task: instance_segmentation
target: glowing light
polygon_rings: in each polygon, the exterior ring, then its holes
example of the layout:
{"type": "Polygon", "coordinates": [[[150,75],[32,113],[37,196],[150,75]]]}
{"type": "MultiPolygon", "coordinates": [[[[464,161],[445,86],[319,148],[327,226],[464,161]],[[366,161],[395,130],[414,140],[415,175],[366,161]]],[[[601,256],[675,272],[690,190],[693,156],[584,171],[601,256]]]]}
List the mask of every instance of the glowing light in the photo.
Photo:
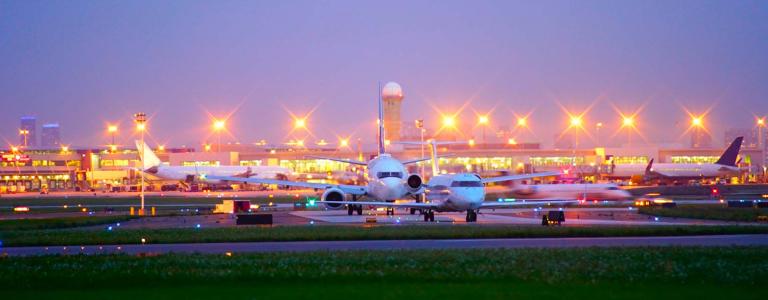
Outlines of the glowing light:
{"type": "Polygon", "coordinates": [[[634,119],[631,117],[624,117],[622,123],[624,127],[629,127],[634,126],[634,119]]]}
{"type": "Polygon", "coordinates": [[[486,116],[480,116],[478,120],[479,125],[480,124],[484,124],[482,125],[488,124],[489,120],[490,119],[486,116]]]}
{"type": "Polygon", "coordinates": [[[574,116],[570,118],[570,126],[573,127],[580,127],[582,124],[582,118],[579,116],[574,116]]]}
{"type": "Polygon", "coordinates": [[[159,145],[158,148],[159,151],[165,151],[165,146],[163,145],[159,145]]]}
{"type": "Polygon", "coordinates": [[[118,126],[116,125],[108,125],[108,128],[107,129],[109,133],[116,133],[118,130],[118,126]]]}
{"type": "Polygon", "coordinates": [[[19,150],[20,149],[16,146],[12,146],[11,149],[12,152],[18,152],[19,150]]]}
{"type": "Polygon", "coordinates": [[[349,140],[347,139],[341,139],[339,143],[339,144],[341,147],[345,147],[349,146],[349,140]]]}
{"type": "Polygon", "coordinates": [[[110,146],[110,151],[114,152],[117,151],[117,145],[113,145],[115,144],[111,145],[110,146]]]}
{"type": "Polygon", "coordinates": [[[294,127],[297,128],[306,128],[306,120],[304,119],[295,119],[294,122],[294,127]]]}
{"type": "Polygon", "coordinates": [[[146,124],[144,123],[137,123],[136,126],[136,130],[138,131],[142,131],[146,130],[146,124]]]}
{"type": "Polygon", "coordinates": [[[516,145],[517,143],[515,139],[513,138],[509,138],[507,142],[508,144],[512,145],[516,145]]]}
{"type": "Polygon", "coordinates": [[[518,118],[517,121],[517,125],[523,127],[527,126],[527,119],[525,118],[518,118]]]}
{"type": "Polygon", "coordinates": [[[455,118],[452,116],[444,116],[442,122],[444,127],[455,127],[456,123],[455,118]]]}
{"type": "Polygon", "coordinates": [[[209,144],[205,144],[204,147],[205,151],[211,151],[211,145],[209,144]]]}
{"type": "Polygon", "coordinates": [[[214,120],[213,125],[214,130],[219,131],[224,129],[226,125],[226,124],[225,120],[214,120]]]}
{"type": "Polygon", "coordinates": [[[692,126],[701,127],[703,125],[703,121],[701,117],[693,117],[691,121],[692,126]]]}
{"type": "Polygon", "coordinates": [[[470,139],[468,142],[469,146],[473,146],[475,145],[475,141],[474,139],[470,139]]]}
{"type": "Polygon", "coordinates": [[[762,126],[766,125],[765,124],[765,117],[761,118],[758,118],[757,121],[757,125],[762,126]]]}

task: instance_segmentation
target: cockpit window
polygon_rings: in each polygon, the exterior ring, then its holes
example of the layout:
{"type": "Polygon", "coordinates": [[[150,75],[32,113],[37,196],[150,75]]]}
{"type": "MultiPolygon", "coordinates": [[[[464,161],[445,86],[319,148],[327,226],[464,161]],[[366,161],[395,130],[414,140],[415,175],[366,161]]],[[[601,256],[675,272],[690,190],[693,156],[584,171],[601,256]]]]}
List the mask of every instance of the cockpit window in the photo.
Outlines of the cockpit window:
{"type": "Polygon", "coordinates": [[[401,178],[403,178],[402,172],[379,172],[378,171],[377,176],[379,179],[390,177],[401,178]]]}
{"type": "Polygon", "coordinates": [[[451,183],[451,187],[482,187],[482,183],[479,181],[454,181],[451,183]]]}

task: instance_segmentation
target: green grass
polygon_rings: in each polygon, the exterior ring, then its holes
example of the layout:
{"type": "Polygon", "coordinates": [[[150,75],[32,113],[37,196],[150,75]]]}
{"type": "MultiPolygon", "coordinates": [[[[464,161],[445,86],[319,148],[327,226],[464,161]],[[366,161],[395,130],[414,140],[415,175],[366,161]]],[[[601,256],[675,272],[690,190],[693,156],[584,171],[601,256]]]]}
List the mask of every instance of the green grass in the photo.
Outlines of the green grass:
{"type": "Polygon", "coordinates": [[[5,299],[38,298],[138,298],[265,298],[333,299],[346,298],[380,299],[405,298],[451,299],[460,298],[499,299],[552,297],[574,299],[614,298],[621,299],[679,299],[693,298],[758,299],[768,281],[768,261],[755,258],[768,256],[768,247],[661,247],[649,248],[511,249],[354,251],[298,253],[235,254],[230,257],[223,255],[186,255],[172,254],[146,257],[122,255],[84,256],[55,256],[0,258],[0,296],[5,299]]]}
{"type": "Polygon", "coordinates": [[[0,220],[0,237],[4,231],[5,232],[44,229],[57,229],[107,224],[126,221],[139,217],[129,216],[85,216],[81,217],[67,217],[57,218],[35,219],[26,219],[0,220]]]}
{"type": "MultiPolygon", "coordinates": [[[[97,196],[95,197],[43,197],[21,198],[0,198],[0,206],[51,206],[61,206],[66,205],[70,206],[83,205],[139,205],[139,197],[119,197],[97,196]]],[[[145,197],[145,205],[149,206],[161,204],[188,204],[211,205],[220,203],[225,199],[246,199],[250,200],[254,203],[266,203],[270,202],[279,203],[293,203],[297,201],[305,201],[306,197],[300,196],[297,198],[293,196],[276,196],[272,198],[264,197],[217,197],[215,194],[209,197],[189,197],[167,196],[149,196],[145,197]]]]}
{"type": "Polygon", "coordinates": [[[124,229],[116,228],[112,231],[100,230],[76,230],[72,229],[56,230],[12,231],[0,232],[0,238],[6,246],[59,245],[136,244],[144,237],[151,243],[196,243],[229,242],[298,241],[335,240],[383,240],[406,239],[507,238],[572,237],[648,236],[710,235],[723,234],[768,234],[768,226],[634,226],[552,227],[517,225],[494,225],[490,226],[457,224],[447,226],[416,225],[363,227],[357,226],[341,226],[335,225],[319,226],[232,227],[195,229],[191,228],[177,229],[124,229]]]}
{"type": "Polygon", "coordinates": [[[673,208],[651,207],[639,207],[639,213],[649,215],[665,217],[700,219],[720,220],[729,221],[756,222],[758,215],[768,215],[768,208],[731,208],[721,205],[679,205],[673,208]]]}

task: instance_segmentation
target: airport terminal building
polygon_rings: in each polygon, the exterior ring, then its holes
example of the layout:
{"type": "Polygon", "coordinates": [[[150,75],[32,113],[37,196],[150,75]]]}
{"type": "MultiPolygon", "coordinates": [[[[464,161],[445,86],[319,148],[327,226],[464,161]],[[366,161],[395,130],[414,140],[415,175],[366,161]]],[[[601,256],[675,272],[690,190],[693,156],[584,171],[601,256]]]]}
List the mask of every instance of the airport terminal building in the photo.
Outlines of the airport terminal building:
{"type": "MultiPolygon", "coordinates": [[[[486,176],[494,174],[551,171],[561,171],[566,178],[592,180],[627,180],[630,178],[616,178],[612,173],[614,166],[630,164],[645,166],[653,158],[655,162],[678,163],[714,163],[722,153],[723,149],[645,147],[627,148],[543,149],[536,143],[521,144],[489,144],[440,146],[439,153],[451,155],[439,158],[441,169],[445,172],[475,172],[486,176]]],[[[81,149],[37,150],[21,151],[1,150],[2,160],[0,167],[0,194],[24,191],[106,189],[135,186],[139,177],[137,170],[141,166],[137,150],[81,149]]],[[[374,151],[356,151],[350,148],[340,149],[329,147],[277,147],[260,144],[230,144],[221,146],[222,152],[198,151],[189,148],[167,149],[155,149],[156,154],[163,162],[176,166],[205,166],[228,165],[255,166],[279,166],[286,167],[301,175],[303,180],[333,180],[333,174],[341,172],[363,174],[362,170],[353,165],[308,157],[317,156],[348,159],[366,160],[375,155],[374,151]]],[[[763,152],[754,148],[742,147],[739,164],[745,174],[736,180],[743,182],[765,182],[765,164],[763,152]]],[[[402,159],[412,159],[422,157],[422,149],[418,146],[407,148],[392,146],[392,155],[402,159]]],[[[431,177],[429,161],[408,166],[410,172],[421,173],[423,168],[426,178],[431,177]]],[[[423,153],[428,155],[429,151],[425,148],[423,153]]],[[[152,182],[155,186],[162,183],[152,182]]]]}

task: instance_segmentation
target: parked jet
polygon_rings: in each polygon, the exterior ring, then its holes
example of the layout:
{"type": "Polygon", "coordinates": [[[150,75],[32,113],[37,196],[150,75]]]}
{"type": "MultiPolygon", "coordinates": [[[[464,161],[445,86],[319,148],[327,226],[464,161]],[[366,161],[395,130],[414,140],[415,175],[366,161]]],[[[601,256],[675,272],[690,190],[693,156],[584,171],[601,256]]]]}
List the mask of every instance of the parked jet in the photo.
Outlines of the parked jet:
{"type": "Polygon", "coordinates": [[[181,182],[187,184],[203,180],[213,184],[221,183],[224,181],[213,179],[209,179],[208,176],[229,176],[239,178],[288,179],[294,176],[291,170],[285,167],[269,166],[171,166],[163,163],[147,144],[143,144],[139,141],[135,141],[141,155],[142,165],[141,171],[164,180],[175,181],[181,182]]]}
{"type": "Polygon", "coordinates": [[[738,175],[740,170],[737,164],[737,158],[743,141],[743,137],[737,137],[729,146],[715,163],[698,164],[692,163],[681,164],[673,163],[655,163],[652,158],[644,171],[636,165],[618,165],[615,167],[612,175],[615,177],[630,177],[634,175],[644,175],[646,180],[684,180],[714,178],[720,178],[729,176],[738,175]]]}

